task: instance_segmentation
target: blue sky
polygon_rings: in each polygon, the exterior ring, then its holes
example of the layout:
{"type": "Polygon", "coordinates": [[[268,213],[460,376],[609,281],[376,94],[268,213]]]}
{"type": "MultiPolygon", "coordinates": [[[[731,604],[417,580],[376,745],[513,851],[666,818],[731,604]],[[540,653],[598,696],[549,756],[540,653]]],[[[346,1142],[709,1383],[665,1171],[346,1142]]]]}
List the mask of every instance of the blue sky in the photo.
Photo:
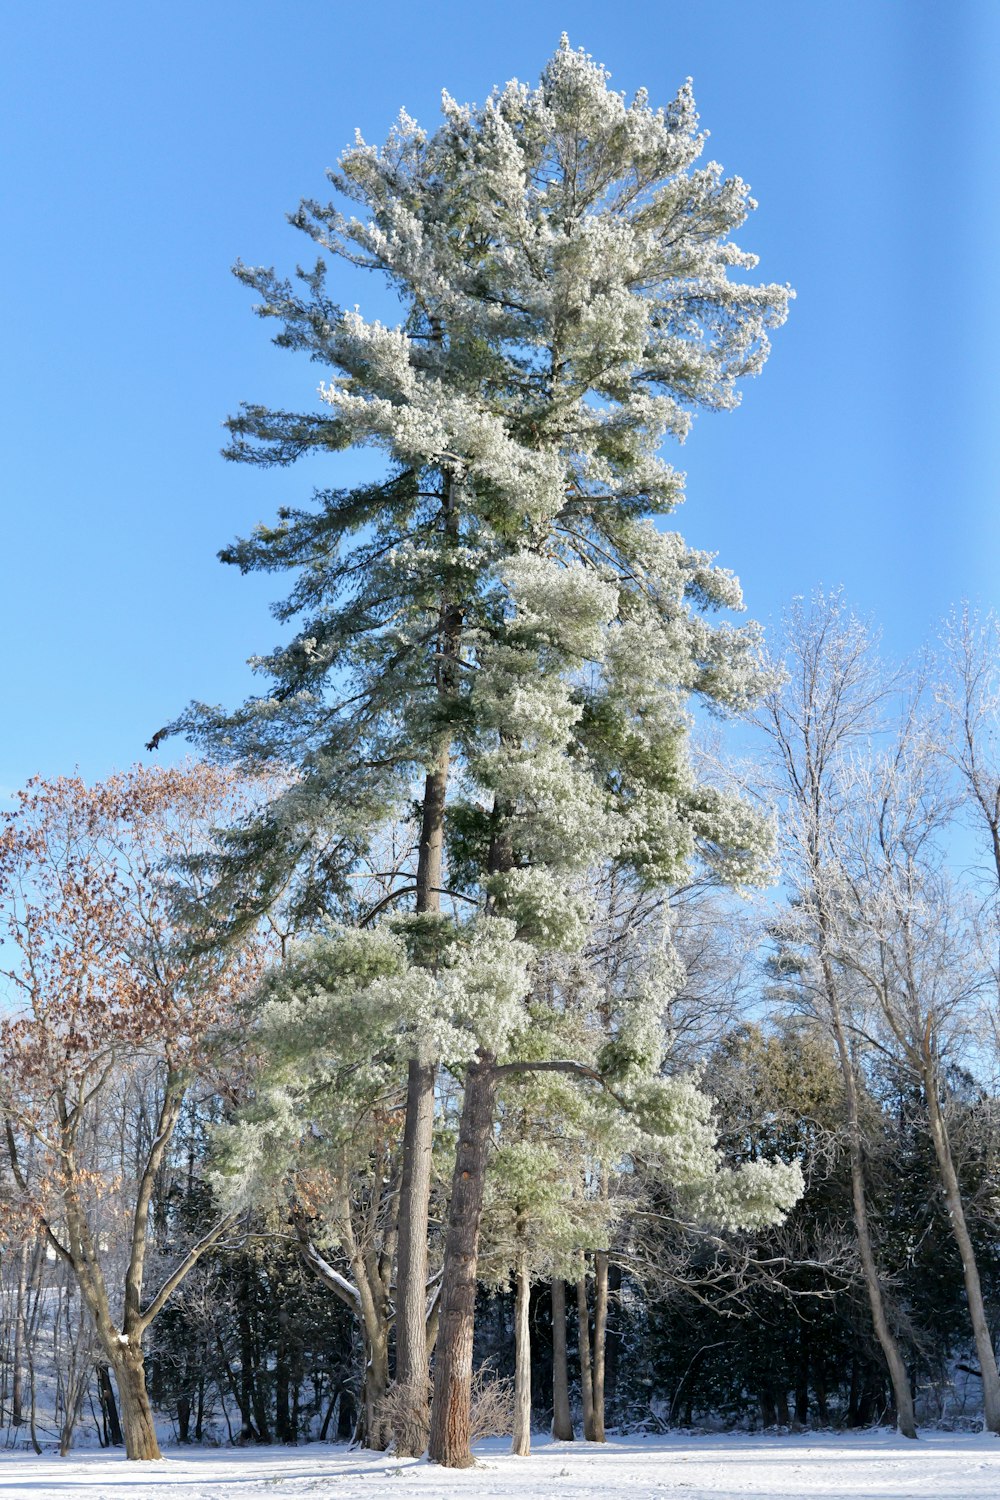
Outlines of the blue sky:
{"type": "MultiPolygon", "coordinates": [[[[761,255],[761,277],[793,283],[799,295],[767,367],[736,414],[701,419],[675,462],[689,473],[681,530],[740,574],[752,614],[767,623],[792,595],[842,583],[856,607],[877,617],[891,652],[915,651],[954,600],[1000,606],[996,350],[1000,311],[995,259],[1000,227],[1000,6],[993,0],[839,0],[838,4],[777,0],[657,0],[653,3],[351,4],[323,0],[57,4],[7,7],[0,61],[4,311],[1,584],[0,787],[79,766],[90,777],[140,757],[144,740],[192,697],[234,704],[250,687],[244,658],[273,644],[273,579],[245,580],[215,560],[218,548],[321,480],[316,470],[265,475],[222,462],[220,421],[243,399],[308,406],[318,368],[275,348],[228,269],[237,257],[290,270],[311,248],[284,220],[301,196],[324,194],[323,174],[357,127],[379,141],[400,105],[433,126],[443,85],[459,99],[482,99],[494,82],[534,78],[563,31],[612,69],[614,86],[666,103],[689,74],[714,157],[749,181],[761,204],[741,240],[761,255]]],[[[344,297],[375,309],[374,286],[344,297]]]]}

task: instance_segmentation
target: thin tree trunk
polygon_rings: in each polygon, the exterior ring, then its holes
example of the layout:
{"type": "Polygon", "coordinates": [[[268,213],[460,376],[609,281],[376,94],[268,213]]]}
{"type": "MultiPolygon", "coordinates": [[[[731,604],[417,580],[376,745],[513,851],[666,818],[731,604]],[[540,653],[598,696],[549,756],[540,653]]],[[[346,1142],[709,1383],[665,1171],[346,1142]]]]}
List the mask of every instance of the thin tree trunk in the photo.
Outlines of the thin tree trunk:
{"type": "Polygon", "coordinates": [[[848,1402],[848,1424],[852,1429],[858,1425],[858,1408],[860,1388],[860,1374],[858,1358],[856,1354],[852,1355],[848,1402]]]}
{"type": "Polygon", "coordinates": [[[20,1426],[24,1419],[22,1408],[22,1369],[24,1354],[25,1332],[25,1303],[27,1292],[27,1269],[28,1243],[23,1243],[18,1256],[18,1267],[12,1360],[11,1423],[14,1427],[20,1426]]]}
{"type": "MultiPolygon", "coordinates": [[[[252,1414],[246,1394],[237,1382],[216,1325],[215,1336],[219,1359],[219,1367],[225,1375],[228,1385],[241,1419],[240,1442],[245,1443],[256,1439],[256,1433],[253,1427],[252,1414]]],[[[217,1380],[224,1411],[226,1410],[225,1397],[221,1383],[217,1380]]],[[[232,1433],[230,1428],[230,1441],[232,1441],[232,1433]]],[[[227,1413],[227,1426],[229,1421],[227,1413]]]]}
{"type": "Polygon", "coordinates": [[[327,1407],[326,1413],[323,1419],[319,1433],[319,1442],[325,1442],[327,1438],[328,1429],[340,1396],[340,1391],[335,1389],[327,1407]]]}
{"type": "Polygon", "coordinates": [[[473,1461],[471,1451],[471,1395],[474,1318],[479,1233],[482,1210],[487,1149],[493,1126],[496,1089],[495,1056],[481,1051],[467,1071],[454,1173],[443,1269],[440,1323],[435,1359],[434,1395],[431,1415],[429,1457],[447,1467],[469,1467],[473,1461]]]}
{"type": "Polygon", "coordinates": [[[426,1347],[428,1364],[432,1356],[436,1345],[440,1321],[440,1308],[441,1304],[440,1287],[438,1287],[430,1300],[426,1321],[426,1347]]]}
{"type": "Polygon", "coordinates": [[[871,1311],[874,1329],[887,1364],[895,1400],[898,1431],[905,1437],[916,1440],[917,1434],[911,1385],[904,1361],[889,1323],[870,1232],[864,1172],[863,1147],[855,1071],[843,1025],[836,984],[828,959],[824,957],[822,962],[829,1012],[844,1083],[850,1158],[853,1212],[860,1259],[871,1311]]]}
{"type": "Polygon", "coordinates": [[[389,1352],[390,1316],[388,1289],[378,1257],[365,1254],[356,1240],[350,1218],[351,1205],[346,1188],[341,1182],[342,1201],[340,1209],[344,1246],[349,1258],[357,1295],[365,1358],[365,1368],[360,1425],[367,1446],[377,1451],[384,1451],[392,1437],[384,1416],[384,1401],[389,1381],[389,1352]]]}
{"type": "Polygon", "coordinates": [[[297,1443],[301,1427],[301,1407],[303,1379],[297,1360],[296,1365],[296,1371],[293,1382],[293,1390],[291,1419],[291,1443],[297,1443]]]}
{"type": "Polygon", "coordinates": [[[575,1440],[569,1401],[565,1283],[559,1277],[552,1279],[551,1289],[552,1321],[553,1401],[552,1436],[554,1440],[567,1441],[575,1440]]]}
{"type": "Polygon", "coordinates": [[[578,1339],[583,1417],[584,1438],[588,1441],[594,1441],[594,1405],[587,1281],[584,1273],[577,1282],[578,1339]]]}
{"type": "Polygon", "coordinates": [[[798,1343],[798,1355],[796,1367],[795,1402],[794,1420],[797,1427],[803,1428],[808,1424],[809,1406],[809,1340],[810,1326],[803,1322],[799,1324],[798,1343]]]}
{"type": "Polygon", "coordinates": [[[606,1251],[596,1251],[595,1256],[595,1290],[593,1368],[593,1441],[602,1443],[606,1441],[605,1426],[605,1366],[608,1296],[608,1255],[606,1251]]]}
{"type": "Polygon", "coordinates": [[[605,1393],[606,1405],[614,1409],[616,1400],[619,1361],[622,1339],[620,1328],[620,1320],[612,1317],[612,1311],[616,1306],[615,1298],[621,1288],[622,1275],[620,1265],[612,1264],[609,1268],[609,1277],[608,1284],[609,1296],[608,1329],[605,1340],[605,1393]]]}
{"type": "Polygon", "coordinates": [[[783,1385],[779,1385],[776,1395],[775,1406],[778,1425],[785,1428],[790,1426],[790,1414],[788,1404],[788,1393],[783,1385]]]}
{"type": "Polygon", "coordinates": [[[157,1460],[161,1458],[152,1410],[147,1393],[142,1349],[130,1349],[112,1363],[118,1387],[126,1452],[128,1460],[157,1460]]]}
{"type": "Polygon", "coordinates": [[[42,1451],[37,1434],[37,1392],[34,1356],[36,1335],[39,1327],[42,1305],[42,1270],[44,1258],[43,1241],[39,1238],[35,1243],[28,1282],[25,1318],[24,1352],[27,1366],[29,1401],[29,1429],[31,1442],[34,1452],[39,1455],[42,1451]]]}
{"type": "Polygon", "coordinates": [[[290,1388],[290,1378],[288,1340],[288,1314],[282,1309],[278,1312],[274,1376],[275,1418],[275,1437],[280,1444],[294,1443],[294,1433],[291,1426],[289,1410],[290,1388]]]}
{"type": "Polygon", "coordinates": [[[381,1333],[374,1340],[367,1338],[367,1358],[363,1391],[365,1430],[365,1446],[375,1451],[385,1451],[391,1436],[383,1416],[383,1405],[389,1383],[388,1339],[387,1332],[381,1333]]]}
{"type": "MultiPolygon", "coordinates": [[[[235,1440],[227,1403],[226,1394],[221,1381],[217,1377],[215,1383],[220,1399],[220,1405],[227,1428],[228,1439],[230,1446],[234,1445],[235,1440]]],[[[230,1376],[229,1384],[231,1392],[235,1393],[235,1388],[230,1376]]]]}
{"type": "Polygon", "coordinates": [[[777,1426],[778,1422],[777,1410],[772,1386],[768,1380],[758,1392],[758,1404],[762,1428],[766,1430],[777,1426]]]}
{"type": "Polygon", "coordinates": [[[29,1386],[29,1429],[32,1446],[36,1455],[41,1455],[42,1450],[37,1433],[37,1392],[32,1342],[29,1336],[26,1346],[26,1354],[28,1366],[29,1386]]]}
{"type": "Polygon", "coordinates": [[[337,1441],[350,1441],[355,1424],[354,1410],[355,1402],[353,1392],[343,1387],[340,1393],[340,1404],[338,1408],[336,1436],[337,1441]]]}
{"type": "Polygon", "coordinates": [[[930,1128],[949,1214],[950,1228],[961,1257],[969,1311],[982,1379],[985,1427],[991,1432],[1000,1433],[1000,1375],[985,1309],[974,1247],[969,1233],[960,1186],[952,1157],[946,1124],[941,1111],[934,1068],[925,1062],[924,1083],[930,1128]]]}
{"type": "Polygon", "coordinates": [[[271,1296],[277,1304],[277,1331],[274,1340],[274,1439],[280,1443],[294,1443],[288,1409],[291,1396],[291,1369],[289,1365],[288,1334],[288,1314],[282,1306],[282,1295],[277,1277],[270,1278],[271,1296]]]}
{"type": "Polygon", "coordinates": [[[249,1270],[245,1267],[241,1278],[242,1290],[238,1319],[241,1363],[240,1381],[242,1392],[241,1406],[245,1424],[252,1411],[253,1420],[248,1436],[252,1436],[255,1441],[264,1444],[270,1441],[266,1411],[255,1375],[257,1363],[251,1318],[252,1298],[252,1288],[249,1270]]]}
{"type": "Polygon", "coordinates": [[[98,1387],[108,1442],[110,1446],[122,1446],[124,1440],[113,1387],[107,1364],[99,1362],[97,1369],[98,1387]]]}
{"type": "Polygon", "coordinates": [[[511,1452],[517,1456],[530,1456],[531,1412],[531,1350],[529,1312],[530,1282],[525,1259],[520,1257],[516,1270],[514,1419],[511,1452]]]}
{"type": "Polygon", "coordinates": [[[78,1369],[73,1371],[67,1385],[64,1418],[60,1433],[60,1444],[59,1449],[60,1457],[67,1457],[72,1449],[73,1436],[79,1419],[89,1382],[87,1374],[78,1369]]]}

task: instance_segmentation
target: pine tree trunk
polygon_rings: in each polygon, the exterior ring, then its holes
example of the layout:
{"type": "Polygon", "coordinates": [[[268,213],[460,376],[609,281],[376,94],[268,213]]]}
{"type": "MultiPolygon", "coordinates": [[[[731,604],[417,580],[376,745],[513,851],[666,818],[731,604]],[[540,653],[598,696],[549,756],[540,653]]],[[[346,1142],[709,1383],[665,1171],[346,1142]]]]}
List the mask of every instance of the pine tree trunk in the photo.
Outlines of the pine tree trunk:
{"type": "Polygon", "coordinates": [[[619,1320],[611,1318],[611,1311],[616,1305],[614,1298],[620,1292],[622,1278],[621,1267],[615,1263],[609,1267],[608,1296],[609,1307],[608,1318],[609,1326],[605,1339],[605,1396],[606,1404],[614,1408],[616,1400],[621,1336],[619,1320]]]}
{"type": "Polygon", "coordinates": [[[850,1157],[853,1211],[858,1248],[875,1331],[888,1367],[896,1407],[898,1432],[907,1438],[916,1439],[917,1433],[910,1381],[898,1344],[889,1324],[870,1232],[863,1159],[863,1145],[854,1065],[844,1030],[835,979],[828,960],[824,956],[822,964],[830,1018],[844,1082],[850,1157]]]}
{"type": "Polygon", "coordinates": [[[608,1296],[608,1256],[606,1251],[596,1251],[595,1256],[595,1298],[592,1390],[593,1389],[593,1441],[602,1443],[606,1441],[605,1426],[605,1366],[608,1296]]]}
{"type": "Polygon", "coordinates": [[[443,1269],[440,1321],[435,1359],[434,1390],[430,1429],[429,1456],[434,1461],[448,1467],[469,1467],[473,1461],[471,1451],[471,1385],[478,1246],[488,1145],[493,1128],[496,1087],[495,1057],[482,1052],[468,1068],[455,1164],[443,1269]]]}
{"type": "Polygon", "coordinates": [[[565,1441],[575,1440],[569,1401],[565,1283],[561,1278],[554,1278],[551,1285],[552,1323],[553,1397],[552,1437],[556,1440],[565,1441]]]}
{"type": "Polygon", "coordinates": [[[288,1359],[287,1329],[288,1321],[287,1314],[282,1310],[278,1316],[278,1330],[276,1343],[274,1376],[275,1416],[275,1435],[278,1442],[283,1444],[294,1443],[294,1437],[289,1420],[290,1375],[288,1359]]]}
{"type": "Polygon", "coordinates": [[[149,1400],[146,1385],[142,1350],[131,1347],[112,1363],[119,1391],[122,1424],[127,1459],[132,1460],[157,1460],[161,1458],[152,1410],[149,1400]]]}
{"type": "Polygon", "coordinates": [[[961,1257],[969,1311],[982,1379],[985,1428],[994,1433],[1000,1433],[1000,1375],[985,1310],[975,1251],[968,1228],[960,1186],[954,1164],[945,1121],[940,1108],[935,1070],[926,1064],[923,1078],[931,1133],[949,1214],[950,1228],[961,1257]]]}
{"type": "MultiPolygon", "coordinates": [[[[398,1216],[396,1288],[396,1386],[401,1388],[395,1403],[394,1440],[399,1455],[418,1457],[426,1447],[429,1429],[427,1323],[426,1308],[429,1210],[431,1188],[436,1069],[433,1062],[415,1057],[408,1064],[407,1091],[398,1216]]],[[[421,830],[418,853],[416,907],[418,913],[439,912],[443,861],[444,821],[451,748],[446,740],[425,782],[421,830]]]]}
{"type": "Polygon", "coordinates": [[[594,1406],[587,1282],[585,1274],[577,1281],[578,1341],[582,1397],[584,1437],[586,1441],[594,1441],[594,1406]]]}
{"type": "Polygon", "coordinates": [[[264,1444],[270,1441],[266,1412],[255,1376],[257,1364],[251,1314],[253,1302],[253,1289],[249,1269],[245,1266],[241,1278],[242,1295],[238,1315],[241,1366],[240,1379],[242,1391],[241,1409],[244,1421],[245,1438],[264,1444]]]}
{"type": "Polygon", "coordinates": [[[511,1452],[518,1456],[530,1456],[531,1410],[531,1351],[529,1313],[530,1281],[525,1260],[521,1258],[516,1271],[514,1424],[511,1452]]]}
{"type": "Polygon", "coordinates": [[[405,1398],[395,1401],[395,1451],[402,1456],[418,1457],[426,1447],[429,1422],[426,1300],[429,1214],[435,1101],[435,1064],[414,1059],[409,1062],[398,1227],[396,1322],[396,1385],[406,1391],[405,1398]]]}

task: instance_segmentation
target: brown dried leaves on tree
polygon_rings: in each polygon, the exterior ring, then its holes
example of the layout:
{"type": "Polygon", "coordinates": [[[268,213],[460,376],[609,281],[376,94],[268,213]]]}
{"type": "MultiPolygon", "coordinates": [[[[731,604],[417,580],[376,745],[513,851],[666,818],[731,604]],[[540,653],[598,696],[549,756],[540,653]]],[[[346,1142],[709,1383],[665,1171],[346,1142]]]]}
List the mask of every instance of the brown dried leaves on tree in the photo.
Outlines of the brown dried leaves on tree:
{"type": "Polygon", "coordinates": [[[158,1454],[142,1369],[142,1339],[150,1323],[199,1257],[230,1225],[223,1215],[173,1265],[159,1268],[157,1291],[145,1293],[152,1199],[189,1086],[215,1069],[211,1046],[266,957],[262,940],[223,951],[192,945],[178,916],[176,871],[186,869],[187,900],[197,902],[197,863],[184,863],[211,848],[214,828],[235,822],[246,794],[230,772],[200,764],[175,768],[135,767],[90,787],[78,776],[29,782],[0,824],[0,981],[4,1001],[0,1024],[0,1109],[10,1172],[3,1210],[11,1220],[28,1213],[53,1250],[74,1272],[106,1357],[118,1378],[129,1457],[154,1457],[158,1454]]]}

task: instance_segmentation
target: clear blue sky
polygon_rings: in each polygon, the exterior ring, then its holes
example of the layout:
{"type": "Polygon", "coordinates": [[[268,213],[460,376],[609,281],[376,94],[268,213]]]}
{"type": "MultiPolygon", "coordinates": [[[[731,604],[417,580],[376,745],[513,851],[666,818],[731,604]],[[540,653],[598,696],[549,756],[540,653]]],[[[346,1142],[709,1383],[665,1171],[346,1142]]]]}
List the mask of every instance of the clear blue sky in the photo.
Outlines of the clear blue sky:
{"type": "Polygon", "coordinates": [[[336,0],[35,3],[7,6],[1,39],[3,268],[0,787],[14,787],[35,770],[100,775],[141,755],[143,741],[192,697],[235,703],[249,688],[244,658],[273,644],[272,580],[244,580],[214,559],[217,549],[320,481],[316,470],[266,475],[222,462],[220,421],[243,399],[309,405],[318,367],[275,348],[227,269],[236,258],[291,269],[311,248],[283,219],[301,196],[324,194],[323,174],[357,127],[379,141],[400,105],[433,127],[442,89],[474,100],[511,75],[533,80],[564,29],[612,70],[616,88],[647,86],[656,104],[690,74],[712,156],[749,181],[761,205],[741,239],[761,255],[761,276],[794,284],[799,295],[767,367],[735,415],[702,419],[676,461],[690,476],[680,529],[740,573],[752,614],[768,622],[793,594],[842,583],[857,606],[878,616],[892,651],[912,652],[960,596],[999,605],[997,355],[1000,222],[1000,5],[994,0],[755,0],[642,0],[618,5],[540,1],[348,4],[336,0]]]}

